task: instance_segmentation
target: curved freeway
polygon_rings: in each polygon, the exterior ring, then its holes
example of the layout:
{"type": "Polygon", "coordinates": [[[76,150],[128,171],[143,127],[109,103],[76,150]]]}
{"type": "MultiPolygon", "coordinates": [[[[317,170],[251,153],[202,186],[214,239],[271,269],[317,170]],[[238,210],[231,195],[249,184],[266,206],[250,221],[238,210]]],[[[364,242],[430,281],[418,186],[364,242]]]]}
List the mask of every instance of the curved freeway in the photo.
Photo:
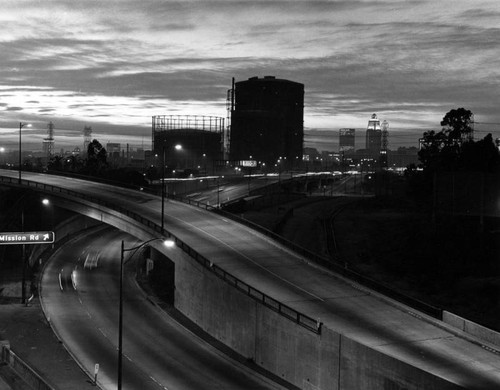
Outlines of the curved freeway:
{"type": "MultiPolygon", "coordinates": [[[[102,389],[115,389],[117,380],[117,353],[120,251],[121,239],[125,240],[126,247],[137,245],[137,241],[128,234],[110,228],[106,230],[98,229],[91,234],[79,237],[66,244],[55,253],[46,267],[41,283],[42,301],[45,313],[58,335],[75,358],[86,371],[92,374],[95,364],[99,364],[98,383],[102,389]]],[[[260,377],[249,368],[243,367],[216,350],[179,325],[160,309],[149,302],[134,281],[132,269],[124,278],[124,331],[123,388],[148,390],[171,389],[282,389],[278,385],[260,377]]]]}
{"type": "MultiPolygon", "coordinates": [[[[320,318],[325,326],[378,351],[468,389],[500,389],[500,354],[494,350],[483,348],[479,342],[472,342],[458,331],[453,331],[443,324],[382,299],[376,295],[319,267],[308,265],[306,260],[251,229],[212,213],[183,204],[169,201],[166,207],[165,226],[176,236],[226,270],[263,292],[314,318],[320,318]]],[[[24,173],[23,178],[70,189],[127,207],[158,223],[161,200],[157,197],[136,191],[128,190],[91,182],[45,175],[24,173]]],[[[4,175],[16,177],[16,172],[3,171],[4,175]]]]}

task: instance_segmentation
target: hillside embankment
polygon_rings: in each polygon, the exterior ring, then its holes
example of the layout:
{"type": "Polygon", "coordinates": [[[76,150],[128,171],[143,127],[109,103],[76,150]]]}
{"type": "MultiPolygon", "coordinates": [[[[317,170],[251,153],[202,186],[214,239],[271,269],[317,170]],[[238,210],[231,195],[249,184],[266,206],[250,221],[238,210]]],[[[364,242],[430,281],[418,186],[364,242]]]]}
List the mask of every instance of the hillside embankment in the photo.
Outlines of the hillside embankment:
{"type": "Polygon", "coordinates": [[[335,255],[363,274],[417,299],[457,314],[495,330],[500,331],[498,316],[500,309],[500,224],[498,219],[485,219],[481,226],[477,217],[466,217],[443,215],[433,218],[429,212],[421,209],[410,201],[392,198],[351,198],[310,197],[282,205],[254,210],[246,210],[242,216],[282,236],[291,241],[323,256],[335,255]],[[328,235],[325,221],[332,217],[336,253],[328,252],[328,235]]]}

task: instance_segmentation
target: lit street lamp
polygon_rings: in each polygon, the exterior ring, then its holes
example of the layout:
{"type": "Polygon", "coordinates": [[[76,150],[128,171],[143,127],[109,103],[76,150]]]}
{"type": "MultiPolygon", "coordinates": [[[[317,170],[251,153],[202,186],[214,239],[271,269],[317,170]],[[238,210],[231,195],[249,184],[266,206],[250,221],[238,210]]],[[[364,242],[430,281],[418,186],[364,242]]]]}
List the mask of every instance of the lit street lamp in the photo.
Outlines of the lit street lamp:
{"type": "Polygon", "coordinates": [[[22,166],[21,147],[21,131],[23,127],[31,127],[31,124],[27,123],[24,123],[20,122],[19,125],[19,184],[21,184],[21,172],[22,166]]]}
{"type": "MultiPolygon", "coordinates": [[[[123,277],[124,255],[125,252],[134,251],[134,253],[130,256],[132,257],[136,251],[155,240],[162,240],[162,238],[153,238],[146,241],[137,246],[130,248],[125,248],[123,239],[121,242],[120,270],[119,297],[119,329],[118,352],[118,390],[122,390],[122,368],[123,346],[123,277]]],[[[171,247],[175,245],[175,242],[171,239],[162,241],[166,247],[171,247]]]]}

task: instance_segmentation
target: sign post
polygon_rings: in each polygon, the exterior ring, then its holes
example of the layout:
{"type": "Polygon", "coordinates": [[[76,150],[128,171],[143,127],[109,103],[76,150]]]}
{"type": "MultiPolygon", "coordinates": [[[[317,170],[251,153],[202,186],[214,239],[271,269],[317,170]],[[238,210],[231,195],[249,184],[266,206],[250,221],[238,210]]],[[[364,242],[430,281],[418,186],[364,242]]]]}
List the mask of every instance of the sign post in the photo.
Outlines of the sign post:
{"type": "Polygon", "coordinates": [[[94,386],[98,385],[97,384],[97,377],[99,369],[99,364],[97,363],[95,364],[94,375],[94,386]]]}
{"type": "MultiPolygon", "coordinates": [[[[25,257],[25,244],[49,244],[55,242],[55,233],[51,231],[43,231],[41,232],[0,232],[0,245],[16,245],[21,244],[23,245],[22,250],[22,268],[23,272],[22,281],[22,304],[26,304],[27,307],[29,302],[25,300],[25,274],[26,270],[25,257]]],[[[22,223],[24,228],[24,213],[22,223]]]]}

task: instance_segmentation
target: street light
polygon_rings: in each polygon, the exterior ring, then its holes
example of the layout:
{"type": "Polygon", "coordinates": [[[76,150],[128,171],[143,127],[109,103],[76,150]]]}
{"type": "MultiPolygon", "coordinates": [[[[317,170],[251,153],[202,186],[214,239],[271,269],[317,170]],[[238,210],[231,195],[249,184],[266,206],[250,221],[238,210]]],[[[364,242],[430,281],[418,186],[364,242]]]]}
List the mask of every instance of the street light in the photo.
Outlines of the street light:
{"type": "Polygon", "coordinates": [[[21,183],[21,166],[22,162],[21,153],[21,129],[26,126],[27,127],[31,127],[32,125],[28,123],[26,123],[20,122],[19,125],[19,178],[18,180],[20,185],[21,183]]]}
{"type": "MultiPolygon", "coordinates": [[[[121,241],[120,271],[119,298],[119,329],[118,352],[118,390],[122,390],[122,368],[123,346],[123,277],[124,255],[125,252],[134,251],[131,257],[135,254],[135,250],[136,251],[155,240],[162,240],[162,238],[153,238],[146,241],[137,246],[130,248],[124,248],[124,240],[121,241]]],[[[175,244],[174,240],[169,239],[167,240],[163,240],[163,244],[167,247],[173,247],[175,244]]]]}

